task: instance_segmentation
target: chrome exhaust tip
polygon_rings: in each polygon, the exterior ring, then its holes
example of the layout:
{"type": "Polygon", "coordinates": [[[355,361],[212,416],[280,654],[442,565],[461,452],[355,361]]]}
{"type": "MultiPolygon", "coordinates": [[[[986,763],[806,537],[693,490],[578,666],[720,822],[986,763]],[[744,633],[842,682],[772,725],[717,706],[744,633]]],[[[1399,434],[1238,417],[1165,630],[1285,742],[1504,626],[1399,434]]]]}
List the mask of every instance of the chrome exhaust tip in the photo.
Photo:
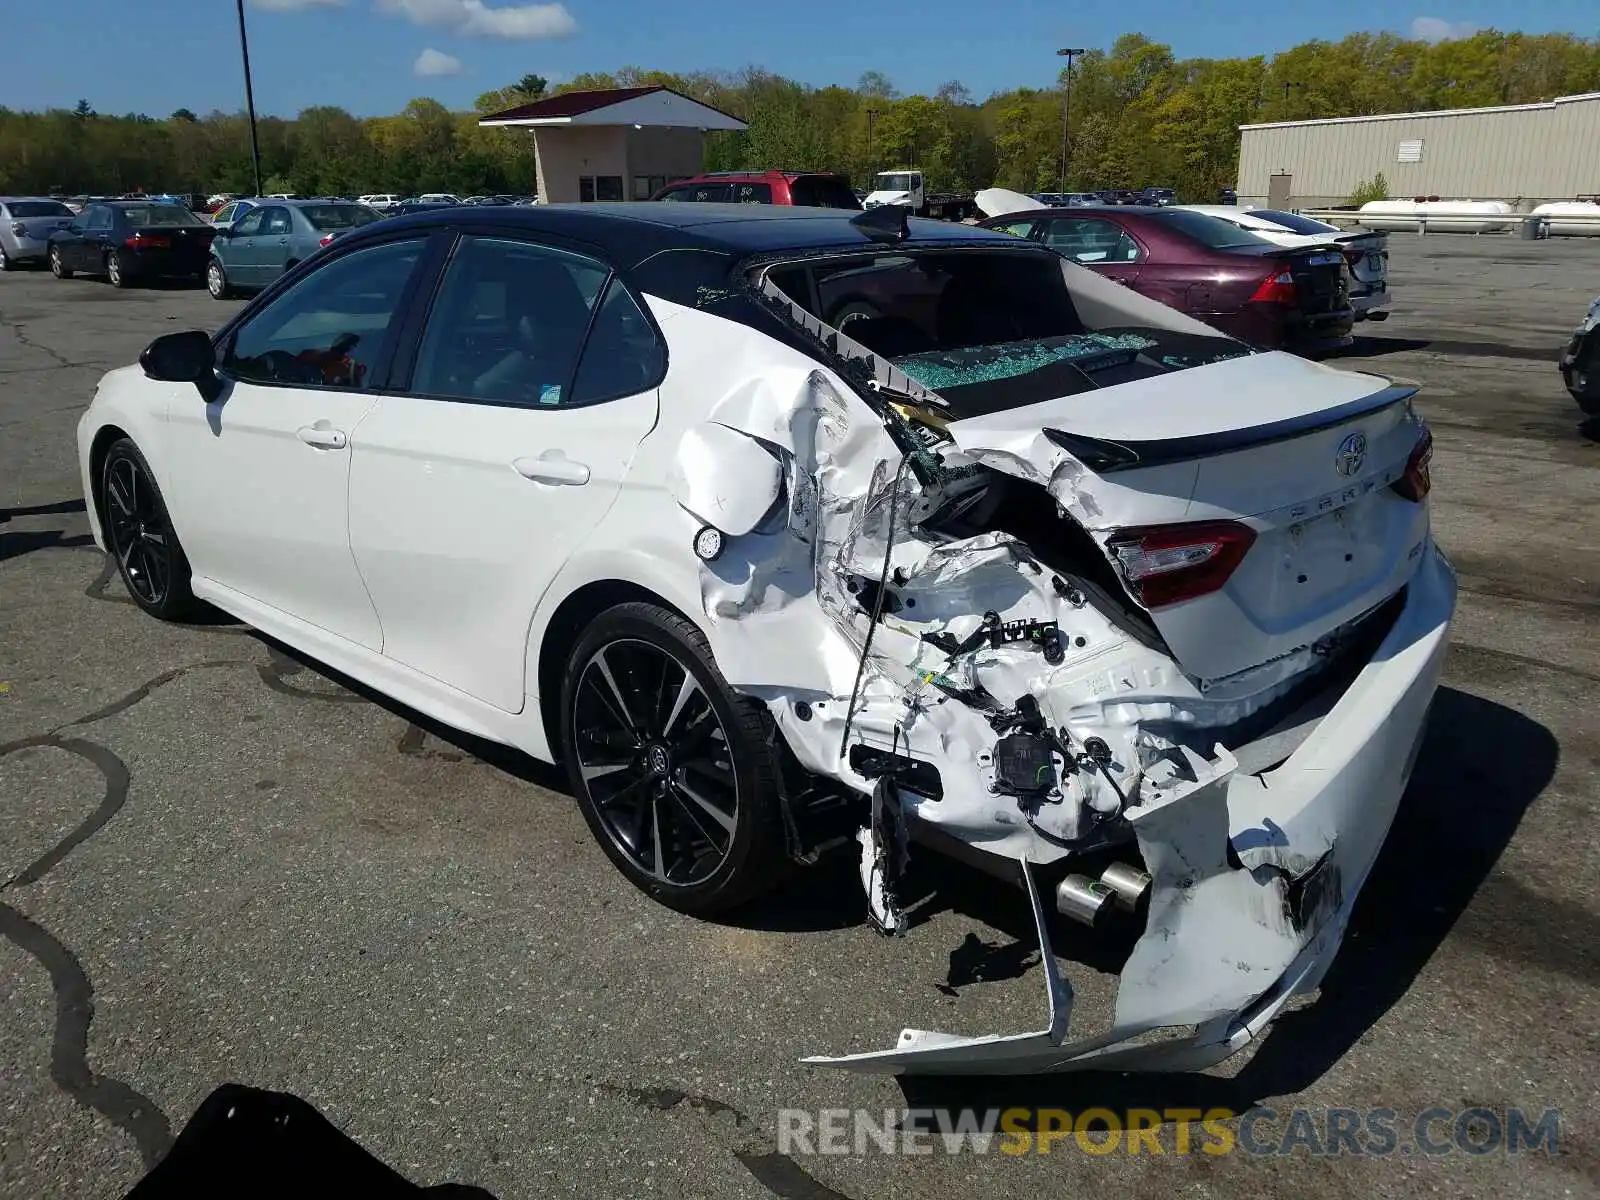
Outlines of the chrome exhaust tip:
{"type": "Polygon", "coordinates": [[[1112,893],[1117,903],[1127,911],[1134,911],[1138,905],[1149,893],[1152,883],[1152,875],[1126,863],[1114,862],[1107,866],[1102,873],[1099,882],[1112,893]]]}
{"type": "Polygon", "coordinates": [[[1056,905],[1059,913],[1092,927],[1107,907],[1114,902],[1115,895],[1111,888],[1104,883],[1079,874],[1071,874],[1062,879],[1055,889],[1056,905]]]}

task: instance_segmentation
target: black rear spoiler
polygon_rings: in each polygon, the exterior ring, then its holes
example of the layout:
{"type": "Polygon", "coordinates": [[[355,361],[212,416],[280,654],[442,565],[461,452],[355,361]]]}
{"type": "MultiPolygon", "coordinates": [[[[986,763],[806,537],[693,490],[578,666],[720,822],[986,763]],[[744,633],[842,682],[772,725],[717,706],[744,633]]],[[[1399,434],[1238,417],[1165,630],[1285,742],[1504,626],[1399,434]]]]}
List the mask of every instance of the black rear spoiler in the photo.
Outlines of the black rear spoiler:
{"type": "Polygon", "coordinates": [[[1412,400],[1419,388],[1411,385],[1392,385],[1367,396],[1333,408],[1249,428],[1165,439],[1117,441],[1075,434],[1064,429],[1044,428],[1045,436],[1097,474],[1203,459],[1298,437],[1412,400]]]}

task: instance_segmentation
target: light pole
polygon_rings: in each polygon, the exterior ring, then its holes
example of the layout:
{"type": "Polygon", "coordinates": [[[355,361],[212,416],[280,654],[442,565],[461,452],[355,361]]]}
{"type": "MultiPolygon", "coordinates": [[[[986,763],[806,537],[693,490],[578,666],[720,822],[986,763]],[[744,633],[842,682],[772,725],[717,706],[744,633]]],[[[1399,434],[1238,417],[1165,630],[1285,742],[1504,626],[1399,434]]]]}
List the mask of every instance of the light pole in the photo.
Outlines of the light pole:
{"type": "Polygon", "coordinates": [[[1283,90],[1284,112],[1285,119],[1288,115],[1289,97],[1292,89],[1303,89],[1304,84],[1297,81],[1285,81],[1282,85],[1283,90]]]}
{"type": "Polygon", "coordinates": [[[253,95],[244,9],[244,0],[236,0],[248,116],[255,195],[260,197],[263,189],[256,117],[253,95]]]}
{"type": "Polygon", "coordinates": [[[1067,189],[1069,146],[1070,96],[1072,61],[1085,52],[1083,48],[1064,48],[1057,51],[1058,57],[1065,57],[1067,61],[1065,77],[1062,130],[1062,143],[1060,185],[1060,192],[1065,193],[1067,189]]]}
{"type": "Polygon", "coordinates": [[[866,111],[868,122],[868,146],[869,172],[874,171],[876,163],[874,151],[874,123],[879,110],[869,107],[866,111]]]}

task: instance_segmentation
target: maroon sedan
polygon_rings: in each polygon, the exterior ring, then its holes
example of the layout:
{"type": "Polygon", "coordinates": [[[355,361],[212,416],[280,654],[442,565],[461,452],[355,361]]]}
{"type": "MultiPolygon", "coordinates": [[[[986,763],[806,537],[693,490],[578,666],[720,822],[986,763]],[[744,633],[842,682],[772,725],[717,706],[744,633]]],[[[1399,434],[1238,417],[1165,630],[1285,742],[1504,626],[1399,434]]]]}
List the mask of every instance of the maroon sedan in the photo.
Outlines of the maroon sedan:
{"type": "Polygon", "coordinates": [[[1071,259],[1260,349],[1323,350],[1351,344],[1354,320],[1345,260],[1336,248],[1287,249],[1207,214],[1172,209],[1108,207],[1043,210],[1008,214],[980,224],[1046,244],[1071,259]]]}

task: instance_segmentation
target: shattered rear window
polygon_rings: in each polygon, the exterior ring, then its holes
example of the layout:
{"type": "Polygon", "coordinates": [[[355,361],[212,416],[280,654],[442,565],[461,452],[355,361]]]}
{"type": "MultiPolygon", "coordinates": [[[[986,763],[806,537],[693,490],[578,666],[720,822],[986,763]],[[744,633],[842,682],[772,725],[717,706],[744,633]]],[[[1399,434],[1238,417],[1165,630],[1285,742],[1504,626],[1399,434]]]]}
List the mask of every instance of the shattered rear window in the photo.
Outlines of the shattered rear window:
{"type": "Polygon", "coordinates": [[[1158,346],[1156,339],[1136,333],[1124,334],[1085,333],[1055,338],[910,355],[897,359],[896,363],[907,375],[935,391],[981,382],[1006,379],[1034,372],[1061,362],[1092,361],[1110,352],[1114,355],[1135,354],[1158,346]]]}
{"type": "Polygon", "coordinates": [[[879,384],[920,398],[932,392],[958,419],[1006,410],[1248,354],[1248,347],[1227,337],[1132,325],[1091,328],[1079,314],[1058,256],[1023,242],[1017,247],[899,249],[815,258],[770,265],[761,287],[783,303],[786,313],[844,358],[868,369],[879,384]]]}

